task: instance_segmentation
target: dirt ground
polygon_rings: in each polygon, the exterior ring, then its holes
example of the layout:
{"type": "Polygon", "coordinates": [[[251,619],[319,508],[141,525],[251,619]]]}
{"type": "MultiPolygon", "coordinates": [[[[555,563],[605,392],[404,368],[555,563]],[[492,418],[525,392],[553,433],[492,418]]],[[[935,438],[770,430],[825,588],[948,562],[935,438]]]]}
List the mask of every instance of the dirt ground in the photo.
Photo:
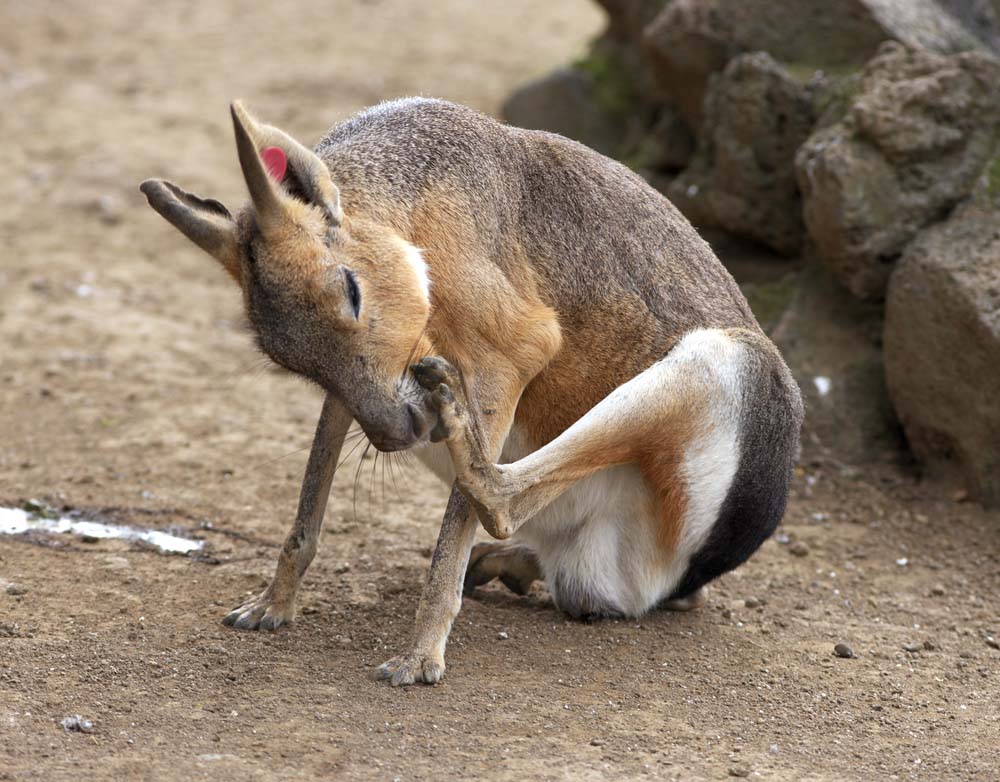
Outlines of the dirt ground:
{"type": "Polygon", "coordinates": [[[7,172],[0,185],[0,505],[33,498],[136,525],[182,530],[207,542],[202,557],[168,556],[121,542],[35,537],[0,539],[0,780],[376,779],[721,779],[728,775],[780,779],[998,779],[1000,748],[1000,518],[918,482],[890,465],[857,471],[807,449],[785,524],[749,564],[718,582],[702,612],[586,625],[557,614],[542,587],[522,599],[495,585],[466,600],[450,640],[447,675],[439,686],[393,689],[368,677],[375,665],[404,649],[445,497],[444,488],[414,467],[382,476],[383,462],[348,463],[335,483],[320,553],[306,581],[299,622],[274,634],[237,632],[219,624],[226,610],[265,585],[292,514],[320,399],[315,389],[266,367],[242,329],[238,293],[218,269],[147,208],[135,185],[147,176],[165,176],[235,206],[244,197],[227,112],[228,100],[242,96],[263,117],[312,142],[333,122],[385,97],[416,93],[444,96],[493,113],[511,87],[575,56],[603,21],[588,0],[490,3],[388,0],[255,4],[239,2],[6,2],[0,3],[0,117],[7,172]],[[93,722],[92,733],[66,732],[59,721],[76,713],[93,722]],[[838,641],[854,648],[853,660],[832,655],[838,641]]]}

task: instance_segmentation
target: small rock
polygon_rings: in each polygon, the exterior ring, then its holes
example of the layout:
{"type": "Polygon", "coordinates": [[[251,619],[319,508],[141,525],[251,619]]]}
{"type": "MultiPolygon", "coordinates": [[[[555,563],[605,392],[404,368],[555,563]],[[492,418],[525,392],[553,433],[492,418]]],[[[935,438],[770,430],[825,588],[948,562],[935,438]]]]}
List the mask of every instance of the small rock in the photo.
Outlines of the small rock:
{"type": "Polygon", "coordinates": [[[851,647],[844,643],[837,643],[834,648],[834,653],[838,658],[850,659],[856,656],[854,651],[851,647]]]}
{"type": "Polygon", "coordinates": [[[601,739],[595,738],[590,740],[590,745],[596,747],[601,747],[605,745],[605,741],[601,739]]]}
{"type": "Polygon", "coordinates": [[[27,593],[27,588],[20,584],[11,582],[6,587],[6,593],[12,596],[21,596],[27,593]]]}
{"type": "Polygon", "coordinates": [[[303,606],[300,612],[304,615],[314,615],[319,613],[319,608],[312,606],[303,606]]]}
{"type": "Polygon", "coordinates": [[[929,651],[933,651],[937,649],[936,644],[929,640],[925,640],[923,643],[923,649],[929,651]]]}
{"type": "Polygon", "coordinates": [[[992,648],[1000,650],[1000,641],[991,636],[987,636],[984,640],[987,645],[992,648]]]}
{"type": "Polygon", "coordinates": [[[793,555],[799,557],[806,557],[810,552],[809,546],[805,542],[800,540],[801,541],[796,541],[789,546],[789,552],[793,555]]]}
{"type": "Polygon", "coordinates": [[[103,194],[97,200],[95,206],[98,214],[102,222],[109,225],[113,225],[121,222],[123,217],[122,213],[123,211],[121,201],[116,196],[109,194],[103,194]]]}
{"type": "Polygon", "coordinates": [[[348,573],[350,570],[350,564],[346,562],[340,565],[339,565],[334,568],[334,573],[338,575],[348,573]]]}
{"type": "Polygon", "coordinates": [[[744,777],[748,777],[750,772],[748,768],[744,766],[733,766],[728,769],[729,776],[742,778],[744,777]]]}
{"type": "Polygon", "coordinates": [[[752,597],[745,599],[744,604],[746,608],[754,609],[759,607],[763,604],[759,599],[752,597]]]}
{"type": "Polygon", "coordinates": [[[929,594],[934,597],[940,597],[946,594],[945,588],[939,584],[932,587],[929,594]]]}
{"type": "Polygon", "coordinates": [[[501,641],[510,639],[509,638],[509,634],[505,631],[500,631],[497,635],[498,640],[502,640],[501,641]]]}
{"type": "Polygon", "coordinates": [[[901,646],[905,651],[911,653],[915,653],[920,651],[924,648],[923,644],[917,643],[906,643],[901,646]]]}
{"type": "Polygon", "coordinates": [[[60,723],[66,732],[77,732],[89,734],[94,732],[94,726],[93,722],[84,718],[80,715],[71,715],[62,719],[60,723]]]}

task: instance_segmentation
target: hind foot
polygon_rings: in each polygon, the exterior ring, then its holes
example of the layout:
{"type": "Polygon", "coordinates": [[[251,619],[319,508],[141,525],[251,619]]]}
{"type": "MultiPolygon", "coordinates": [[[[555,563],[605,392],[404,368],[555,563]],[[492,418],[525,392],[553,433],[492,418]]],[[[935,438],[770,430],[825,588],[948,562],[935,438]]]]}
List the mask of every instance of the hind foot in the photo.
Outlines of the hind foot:
{"type": "Polygon", "coordinates": [[[464,592],[469,595],[479,586],[497,578],[509,589],[517,595],[525,595],[535,581],[543,579],[540,564],[532,551],[525,546],[505,543],[483,542],[475,545],[472,550],[464,582],[464,592]]]}
{"type": "Polygon", "coordinates": [[[666,610],[681,612],[691,611],[701,608],[707,602],[707,592],[705,587],[701,587],[686,597],[667,600],[661,603],[659,607],[666,610]]]}
{"type": "Polygon", "coordinates": [[[465,406],[461,377],[457,369],[444,359],[436,356],[426,356],[410,367],[415,379],[422,388],[429,393],[431,402],[438,414],[438,422],[430,434],[430,439],[434,442],[461,438],[465,433],[465,406]]]}

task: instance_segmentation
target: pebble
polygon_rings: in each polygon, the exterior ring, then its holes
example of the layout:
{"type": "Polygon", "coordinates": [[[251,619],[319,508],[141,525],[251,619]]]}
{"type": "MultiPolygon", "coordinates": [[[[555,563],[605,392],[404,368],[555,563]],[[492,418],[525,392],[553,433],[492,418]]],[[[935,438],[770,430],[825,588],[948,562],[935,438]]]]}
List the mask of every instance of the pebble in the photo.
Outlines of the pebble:
{"type": "Polygon", "coordinates": [[[346,562],[340,565],[339,565],[334,568],[334,573],[339,575],[340,574],[344,574],[350,572],[350,564],[346,562]]]}
{"type": "Polygon", "coordinates": [[[763,604],[759,599],[752,597],[745,599],[744,604],[746,608],[754,609],[759,607],[763,604]]]}
{"type": "Polygon", "coordinates": [[[60,723],[66,732],[77,732],[90,734],[94,732],[94,726],[93,722],[84,718],[80,715],[71,715],[62,719],[60,723]]]}
{"type": "Polygon", "coordinates": [[[850,659],[856,656],[854,651],[851,647],[844,643],[837,643],[834,648],[834,654],[838,657],[846,659],[850,659]]]}
{"type": "Polygon", "coordinates": [[[945,595],[945,590],[943,586],[939,584],[932,587],[930,591],[930,596],[936,597],[940,597],[945,595]]]}
{"type": "Polygon", "coordinates": [[[921,651],[924,648],[923,644],[917,643],[906,643],[902,645],[903,650],[907,652],[914,653],[921,651]]]}
{"type": "Polygon", "coordinates": [[[605,745],[605,741],[601,739],[595,738],[590,740],[590,745],[596,747],[601,747],[605,745]]]}
{"type": "Polygon", "coordinates": [[[121,222],[123,217],[122,203],[116,196],[109,194],[103,194],[97,200],[95,206],[101,220],[106,224],[113,225],[121,222]]]}
{"type": "Polygon", "coordinates": [[[11,583],[7,585],[6,590],[7,594],[14,596],[21,596],[27,593],[27,588],[20,584],[16,583],[11,583]]]}
{"type": "Polygon", "coordinates": [[[505,631],[500,631],[497,635],[498,640],[502,640],[501,641],[510,639],[509,638],[509,634],[505,631]]]}
{"type": "Polygon", "coordinates": [[[750,772],[748,768],[744,766],[733,766],[728,769],[729,776],[743,778],[748,777],[750,772]]]}
{"type": "Polygon", "coordinates": [[[806,557],[810,552],[809,546],[803,541],[796,541],[790,545],[788,550],[793,555],[799,557],[806,557]]]}
{"type": "Polygon", "coordinates": [[[1000,650],[1000,641],[997,641],[993,636],[987,636],[985,639],[985,643],[991,648],[1000,650]]]}

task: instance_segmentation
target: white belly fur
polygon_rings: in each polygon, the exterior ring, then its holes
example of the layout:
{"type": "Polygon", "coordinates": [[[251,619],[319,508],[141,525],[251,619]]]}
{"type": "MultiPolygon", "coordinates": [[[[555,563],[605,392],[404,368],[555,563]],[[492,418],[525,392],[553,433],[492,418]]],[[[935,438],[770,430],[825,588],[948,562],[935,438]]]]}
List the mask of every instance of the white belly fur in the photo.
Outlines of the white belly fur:
{"type": "MultiPolygon", "coordinates": [[[[654,536],[660,522],[655,516],[656,504],[637,466],[625,465],[606,469],[578,482],[516,531],[515,540],[534,550],[558,605],[574,614],[581,605],[637,617],[669,597],[688,567],[691,556],[705,543],[737,470],[739,461],[738,424],[735,414],[716,416],[716,426],[688,446],[682,472],[687,484],[689,501],[676,554],[671,561],[664,563],[654,536]]],[[[455,475],[446,446],[440,442],[414,451],[420,460],[449,486],[455,475]]],[[[502,463],[514,462],[531,452],[514,426],[505,442],[501,458],[502,463]]]]}

